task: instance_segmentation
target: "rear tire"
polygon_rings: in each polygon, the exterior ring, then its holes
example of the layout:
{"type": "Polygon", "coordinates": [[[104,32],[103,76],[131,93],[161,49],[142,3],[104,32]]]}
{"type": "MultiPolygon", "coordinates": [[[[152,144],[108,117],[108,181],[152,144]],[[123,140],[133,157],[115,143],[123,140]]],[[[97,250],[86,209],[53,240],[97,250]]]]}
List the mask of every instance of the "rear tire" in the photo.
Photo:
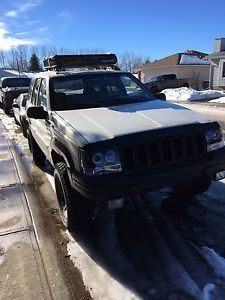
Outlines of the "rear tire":
{"type": "Polygon", "coordinates": [[[210,177],[204,177],[195,181],[189,182],[182,184],[180,184],[173,186],[173,190],[175,195],[185,197],[192,197],[196,195],[200,194],[208,190],[212,182],[212,178],[210,177]]]}
{"type": "Polygon", "coordinates": [[[37,166],[39,167],[43,167],[45,166],[45,162],[46,158],[44,154],[34,139],[31,133],[29,133],[28,140],[29,147],[32,158],[32,162],[37,166]]]}
{"type": "Polygon", "coordinates": [[[184,83],[183,86],[184,87],[185,87],[189,88],[189,84],[188,83],[184,83]]]}
{"type": "Polygon", "coordinates": [[[20,118],[20,122],[22,130],[23,136],[26,138],[28,138],[27,129],[27,127],[24,123],[22,119],[23,118],[20,118]]]}
{"type": "Polygon", "coordinates": [[[14,121],[16,125],[20,126],[20,124],[15,117],[14,115],[14,121]]]}
{"type": "Polygon", "coordinates": [[[10,113],[10,108],[6,107],[3,103],[3,109],[5,113],[5,114],[9,115],[10,113]]]}
{"type": "Polygon", "coordinates": [[[82,196],[76,191],[71,187],[67,171],[67,167],[64,162],[60,162],[55,164],[54,176],[56,193],[58,201],[60,217],[64,226],[69,230],[75,229],[80,230],[86,230],[90,228],[94,208],[94,204],[87,199],[82,196]]]}

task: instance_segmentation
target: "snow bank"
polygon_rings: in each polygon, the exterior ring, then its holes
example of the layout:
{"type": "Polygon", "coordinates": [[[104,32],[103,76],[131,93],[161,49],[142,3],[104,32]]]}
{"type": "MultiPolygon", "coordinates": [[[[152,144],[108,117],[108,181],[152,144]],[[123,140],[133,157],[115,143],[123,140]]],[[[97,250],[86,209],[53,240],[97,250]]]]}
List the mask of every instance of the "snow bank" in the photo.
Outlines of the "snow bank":
{"type": "Polygon", "coordinates": [[[221,97],[217,99],[212,100],[209,102],[218,103],[225,103],[225,96],[223,97],[221,97]]]}
{"type": "Polygon", "coordinates": [[[180,64],[184,64],[187,65],[185,64],[191,65],[189,64],[196,65],[194,64],[201,65],[210,65],[210,60],[205,58],[201,58],[195,55],[187,55],[183,54],[181,55],[180,64]]]}
{"type": "Polygon", "coordinates": [[[221,97],[225,98],[225,93],[221,91],[210,90],[198,91],[195,90],[190,88],[184,87],[180,88],[170,89],[166,89],[161,92],[164,93],[166,95],[166,99],[170,101],[185,101],[189,102],[194,101],[200,101],[213,99],[221,97]]]}

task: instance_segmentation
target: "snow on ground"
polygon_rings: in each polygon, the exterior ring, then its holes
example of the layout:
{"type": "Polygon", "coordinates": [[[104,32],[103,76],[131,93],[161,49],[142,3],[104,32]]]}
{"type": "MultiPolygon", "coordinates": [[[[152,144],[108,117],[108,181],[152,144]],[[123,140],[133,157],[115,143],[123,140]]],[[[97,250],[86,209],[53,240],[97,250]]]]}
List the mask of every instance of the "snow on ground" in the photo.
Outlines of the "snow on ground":
{"type": "Polygon", "coordinates": [[[181,88],[170,89],[166,89],[161,92],[166,95],[166,99],[170,101],[179,101],[184,102],[199,101],[203,101],[222,97],[223,99],[224,97],[224,104],[225,102],[225,92],[213,90],[207,90],[199,91],[189,88],[185,87],[181,87],[181,88]]]}
{"type": "Polygon", "coordinates": [[[221,97],[217,99],[212,100],[209,102],[218,103],[225,103],[225,96],[223,97],[221,97]]]}
{"type": "Polygon", "coordinates": [[[134,294],[121,284],[108,274],[101,266],[97,264],[89,257],[85,251],[73,238],[67,230],[67,235],[70,240],[67,245],[68,253],[75,266],[81,271],[83,281],[86,287],[93,298],[94,299],[102,300],[106,299],[111,300],[119,299],[128,300],[139,300],[140,298],[134,294]]]}

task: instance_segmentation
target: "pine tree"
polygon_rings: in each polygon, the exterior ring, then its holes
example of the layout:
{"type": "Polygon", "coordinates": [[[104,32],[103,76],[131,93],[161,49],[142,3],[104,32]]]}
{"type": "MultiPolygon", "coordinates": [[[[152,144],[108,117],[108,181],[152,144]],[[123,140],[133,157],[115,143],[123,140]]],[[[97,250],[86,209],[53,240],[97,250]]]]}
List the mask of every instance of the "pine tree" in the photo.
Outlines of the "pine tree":
{"type": "Polygon", "coordinates": [[[34,52],[31,56],[29,63],[29,71],[33,72],[37,72],[42,71],[42,67],[40,63],[40,61],[36,54],[34,52]]]}

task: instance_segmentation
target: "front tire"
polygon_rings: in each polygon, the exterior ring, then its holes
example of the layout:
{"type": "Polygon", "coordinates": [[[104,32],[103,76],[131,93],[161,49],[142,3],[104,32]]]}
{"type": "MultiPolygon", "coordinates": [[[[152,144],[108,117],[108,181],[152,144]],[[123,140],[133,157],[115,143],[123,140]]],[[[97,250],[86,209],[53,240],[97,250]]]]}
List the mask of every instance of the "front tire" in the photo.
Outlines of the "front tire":
{"type": "Polygon", "coordinates": [[[80,195],[80,194],[71,187],[67,171],[67,167],[64,162],[60,162],[55,164],[54,176],[56,193],[58,201],[60,217],[64,226],[69,230],[75,229],[82,230],[90,228],[91,220],[93,213],[94,208],[93,204],[89,202],[89,200],[80,195]]]}
{"type": "Polygon", "coordinates": [[[208,190],[212,182],[212,178],[210,177],[204,177],[194,181],[189,182],[182,184],[180,184],[173,186],[173,190],[175,195],[185,197],[192,197],[196,195],[200,194],[208,190]]]}

